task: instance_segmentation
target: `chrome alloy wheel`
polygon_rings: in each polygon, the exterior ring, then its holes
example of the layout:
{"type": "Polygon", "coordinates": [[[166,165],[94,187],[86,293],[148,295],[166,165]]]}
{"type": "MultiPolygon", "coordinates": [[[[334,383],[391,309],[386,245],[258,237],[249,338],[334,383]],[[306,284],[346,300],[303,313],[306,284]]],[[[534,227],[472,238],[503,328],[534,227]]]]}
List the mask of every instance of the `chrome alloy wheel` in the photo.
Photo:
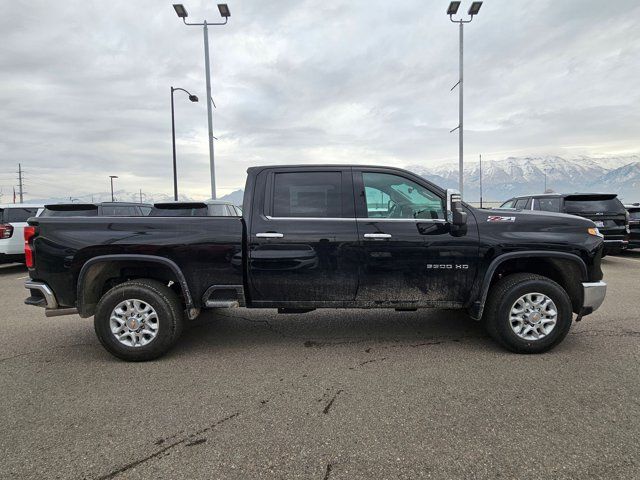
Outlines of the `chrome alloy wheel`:
{"type": "Polygon", "coordinates": [[[156,338],[159,328],[159,321],[156,311],[147,303],[141,300],[135,299],[127,299],[116,306],[112,311],[110,317],[110,327],[113,334],[118,341],[123,344],[130,347],[139,347],[147,345],[156,338]]]}
{"type": "Polygon", "coordinates": [[[510,310],[510,324],[513,331],[519,337],[526,340],[539,340],[547,336],[556,327],[558,312],[555,303],[547,296],[541,293],[528,293],[516,300],[510,310]]]}

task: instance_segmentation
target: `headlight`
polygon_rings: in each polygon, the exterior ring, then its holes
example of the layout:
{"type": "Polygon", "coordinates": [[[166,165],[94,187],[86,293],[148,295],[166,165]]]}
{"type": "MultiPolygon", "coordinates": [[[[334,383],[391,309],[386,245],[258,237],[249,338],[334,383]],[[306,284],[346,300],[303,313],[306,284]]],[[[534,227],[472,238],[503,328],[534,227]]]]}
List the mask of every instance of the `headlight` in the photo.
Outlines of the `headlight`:
{"type": "Polygon", "coordinates": [[[593,228],[588,228],[588,232],[590,235],[597,236],[601,238],[604,238],[604,235],[600,233],[597,227],[591,227],[593,228]]]}

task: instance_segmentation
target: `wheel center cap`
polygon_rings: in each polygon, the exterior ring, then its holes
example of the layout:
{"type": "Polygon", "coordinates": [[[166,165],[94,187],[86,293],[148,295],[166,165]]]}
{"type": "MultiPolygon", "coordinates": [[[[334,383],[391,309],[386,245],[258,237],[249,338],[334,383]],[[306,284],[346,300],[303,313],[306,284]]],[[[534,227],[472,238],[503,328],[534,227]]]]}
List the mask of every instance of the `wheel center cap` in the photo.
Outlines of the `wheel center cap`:
{"type": "Polygon", "coordinates": [[[534,312],[530,314],[528,318],[528,322],[531,324],[537,324],[540,322],[541,318],[541,314],[538,312],[534,312]]]}
{"type": "Polygon", "coordinates": [[[137,319],[130,317],[127,321],[127,326],[128,326],[130,330],[135,330],[139,328],[140,324],[140,323],[137,319]]]}

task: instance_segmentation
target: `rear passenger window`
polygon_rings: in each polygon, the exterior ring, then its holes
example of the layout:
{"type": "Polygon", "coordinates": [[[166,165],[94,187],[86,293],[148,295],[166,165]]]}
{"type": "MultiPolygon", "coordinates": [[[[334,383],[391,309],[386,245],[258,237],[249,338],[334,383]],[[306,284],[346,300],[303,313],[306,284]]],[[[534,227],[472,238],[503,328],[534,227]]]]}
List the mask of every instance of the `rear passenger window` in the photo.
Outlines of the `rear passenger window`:
{"type": "Polygon", "coordinates": [[[527,204],[529,200],[528,198],[520,198],[522,199],[518,199],[515,204],[515,208],[520,209],[525,209],[527,204]]]}
{"type": "Polygon", "coordinates": [[[276,173],[274,178],[273,217],[304,217],[337,218],[342,216],[341,199],[341,172],[297,172],[295,173],[276,173]]]}
{"type": "Polygon", "coordinates": [[[26,222],[27,219],[36,215],[37,211],[37,208],[9,208],[5,210],[4,215],[5,219],[3,220],[8,223],[17,223],[26,222]]]}
{"type": "Polygon", "coordinates": [[[535,198],[534,201],[534,209],[537,210],[553,212],[560,212],[560,198],[535,198]]]}

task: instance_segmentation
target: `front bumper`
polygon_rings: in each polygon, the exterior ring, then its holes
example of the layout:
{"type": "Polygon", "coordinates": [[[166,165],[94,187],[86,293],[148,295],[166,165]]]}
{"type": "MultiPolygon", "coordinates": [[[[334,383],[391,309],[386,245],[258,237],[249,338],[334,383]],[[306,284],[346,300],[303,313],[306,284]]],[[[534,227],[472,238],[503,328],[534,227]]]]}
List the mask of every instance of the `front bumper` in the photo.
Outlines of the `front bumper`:
{"type": "Polygon", "coordinates": [[[583,290],[583,301],[582,316],[596,311],[602,304],[606,295],[607,284],[602,281],[596,282],[582,282],[583,290]]]}

